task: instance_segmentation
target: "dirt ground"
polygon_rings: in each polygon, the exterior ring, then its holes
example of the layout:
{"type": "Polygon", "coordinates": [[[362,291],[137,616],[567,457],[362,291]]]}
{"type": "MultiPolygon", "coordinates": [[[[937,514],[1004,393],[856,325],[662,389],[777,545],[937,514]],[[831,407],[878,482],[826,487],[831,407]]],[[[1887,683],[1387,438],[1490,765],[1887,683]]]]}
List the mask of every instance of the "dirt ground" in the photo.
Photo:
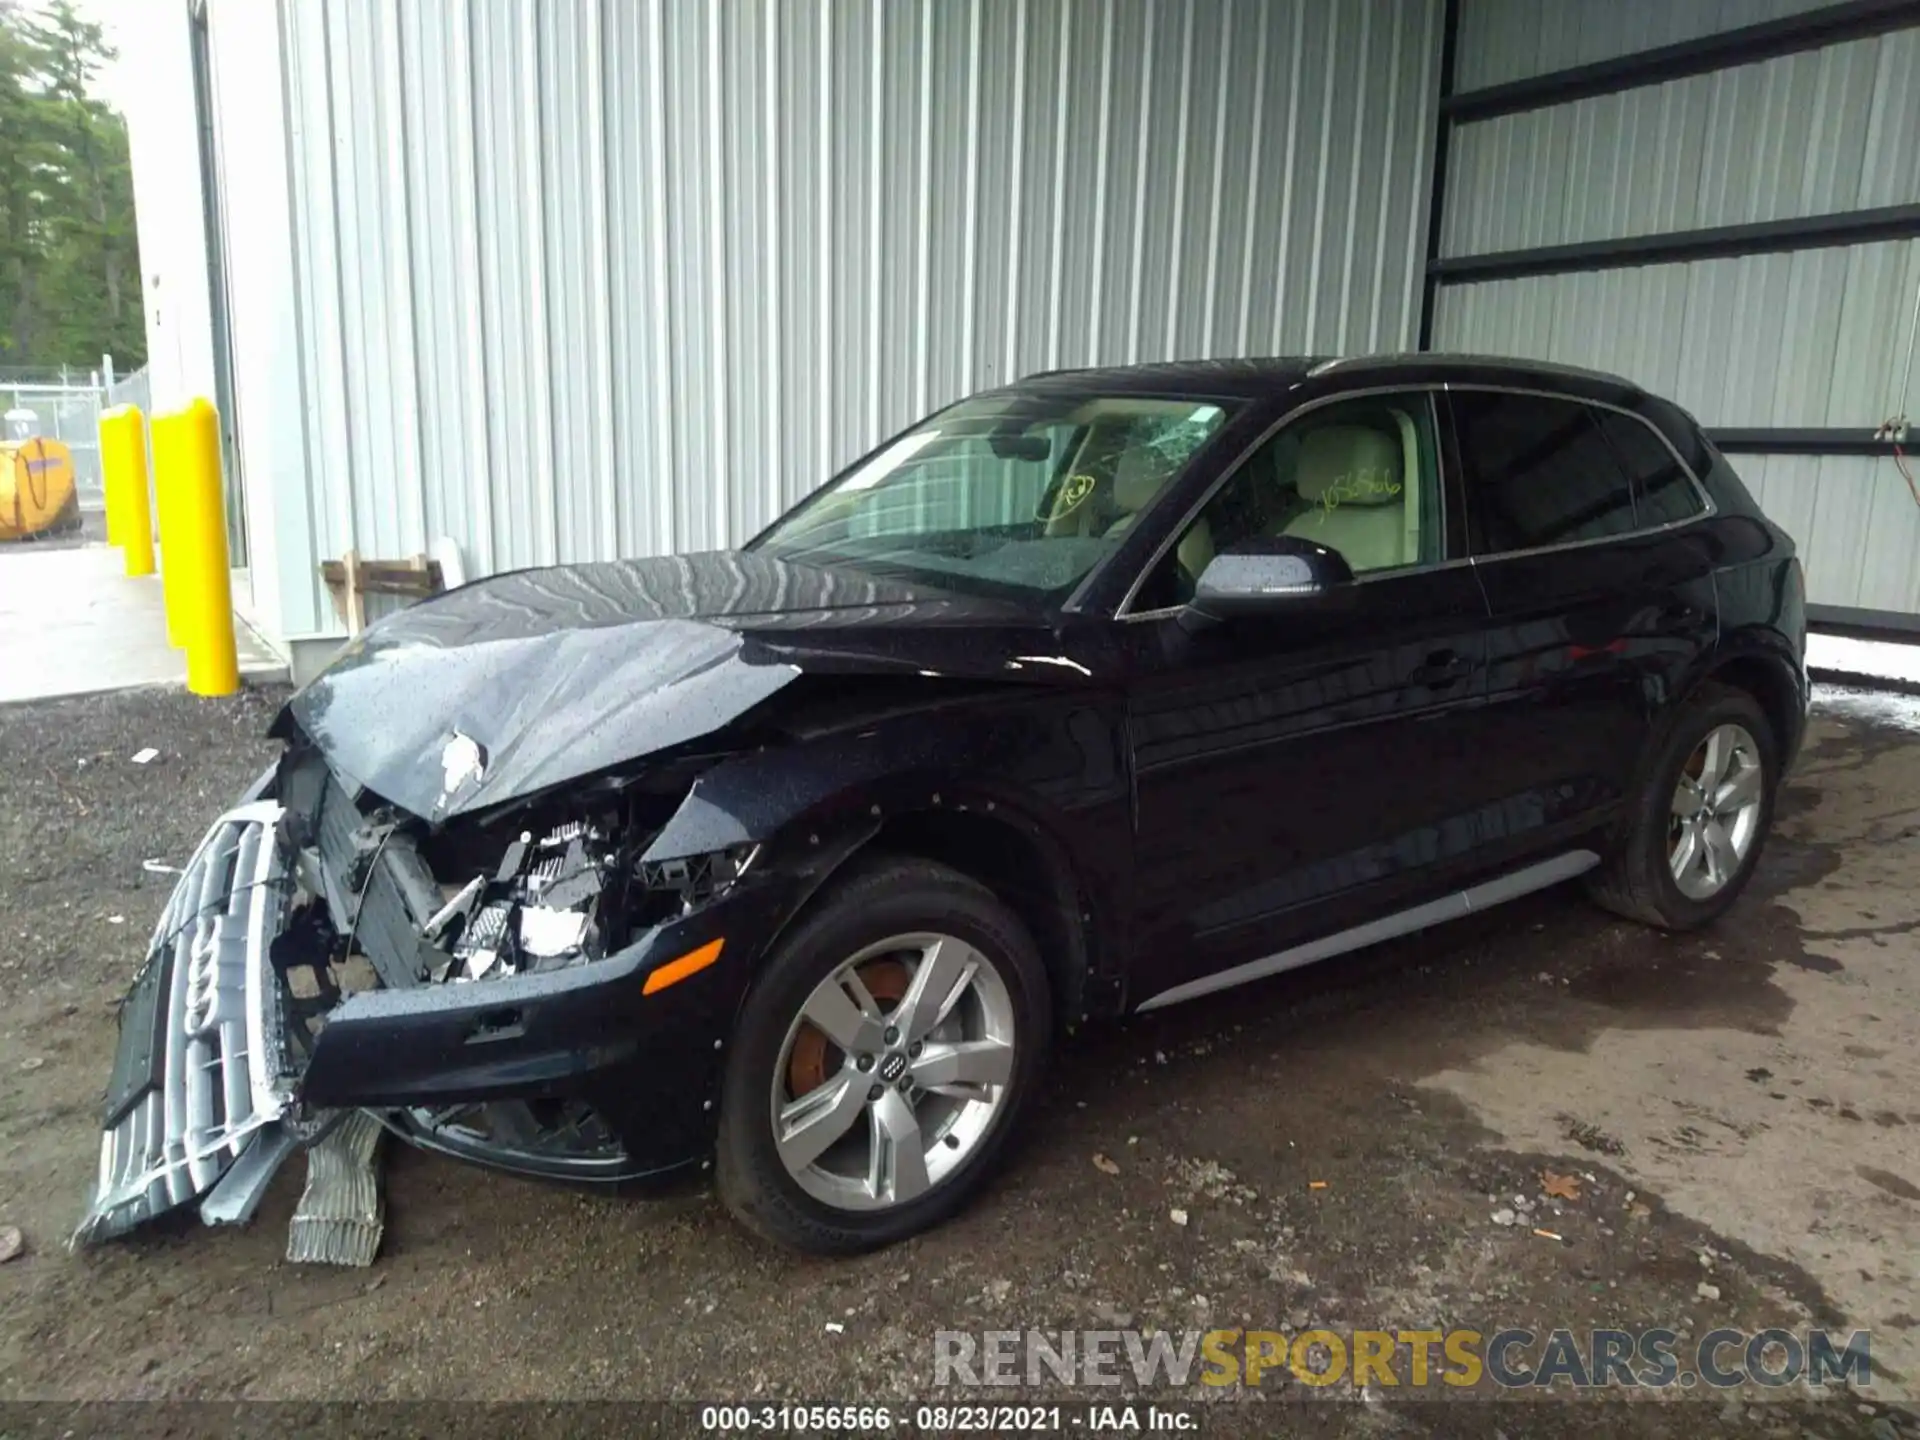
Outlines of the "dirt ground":
{"type": "Polygon", "coordinates": [[[1068,1042],[1022,1149],[989,1194],[952,1225],[890,1251],[842,1263],[795,1258],[749,1239],[707,1195],[643,1204],[562,1192],[388,1149],[386,1245],[370,1272],[291,1268],[281,1257],[303,1166],[288,1164],[251,1228],[215,1232],[192,1224],[70,1257],[63,1247],[93,1177],[97,1103],[113,1048],[114,1010],[170,882],[140,862],[178,859],[272,753],[259,736],[278,697],[251,691],[228,703],[142,691],[0,710],[0,1219],[26,1232],[26,1254],[0,1267],[0,1399],[906,1399],[930,1396],[934,1331],[1015,1327],[1645,1328],[1871,1327],[1877,1389],[1805,1403],[1751,1388],[1729,1395],[1673,1390],[1635,1402],[1380,1404],[1343,1386],[1277,1412],[1246,1393],[1222,1395],[1208,1413],[1268,1416],[1247,1433],[1920,1436],[1920,1169],[1920,725],[1904,703],[1827,694],[1753,889],[1712,932],[1669,938],[1600,915],[1572,891],[1548,893],[1452,927],[1068,1042]],[[1543,1169],[1577,1177],[1578,1200],[1542,1196],[1543,1169]]]}

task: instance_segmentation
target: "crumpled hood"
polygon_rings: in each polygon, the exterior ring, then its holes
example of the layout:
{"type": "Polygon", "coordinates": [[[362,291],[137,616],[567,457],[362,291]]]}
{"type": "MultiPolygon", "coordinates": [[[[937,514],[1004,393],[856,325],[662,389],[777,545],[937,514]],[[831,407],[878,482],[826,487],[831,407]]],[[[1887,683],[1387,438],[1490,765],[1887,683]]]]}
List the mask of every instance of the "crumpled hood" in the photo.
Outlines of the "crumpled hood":
{"type": "Polygon", "coordinates": [[[1007,619],[1008,607],[923,587],[734,551],[513,572],[466,586],[376,622],[291,700],[286,712],[342,774],[417,815],[436,821],[521,796],[714,733],[790,683],[814,658],[835,669],[898,669],[910,657],[879,655],[870,641],[877,625],[897,641],[902,621],[948,632],[931,645],[949,656],[968,620],[1007,619]]]}

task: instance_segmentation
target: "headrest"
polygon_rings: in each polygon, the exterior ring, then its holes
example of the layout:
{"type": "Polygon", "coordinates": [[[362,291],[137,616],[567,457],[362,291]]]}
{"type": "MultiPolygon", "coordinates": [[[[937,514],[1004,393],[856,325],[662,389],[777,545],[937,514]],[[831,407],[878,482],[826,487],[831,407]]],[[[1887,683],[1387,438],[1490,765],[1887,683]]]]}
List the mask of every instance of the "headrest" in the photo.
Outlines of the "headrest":
{"type": "Polygon", "coordinates": [[[1165,456],[1151,447],[1134,443],[1123,452],[1116,467],[1113,483],[1114,504],[1123,512],[1134,513],[1144,509],[1162,490],[1173,467],[1165,456]]]}
{"type": "Polygon", "coordinates": [[[1376,429],[1353,425],[1329,425],[1306,432],[1302,442],[1296,471],[1298,492],[1305,501],[1326,507],[1398,505],[1404,501],[1401,449],[1397,442],[1376,429]]]}

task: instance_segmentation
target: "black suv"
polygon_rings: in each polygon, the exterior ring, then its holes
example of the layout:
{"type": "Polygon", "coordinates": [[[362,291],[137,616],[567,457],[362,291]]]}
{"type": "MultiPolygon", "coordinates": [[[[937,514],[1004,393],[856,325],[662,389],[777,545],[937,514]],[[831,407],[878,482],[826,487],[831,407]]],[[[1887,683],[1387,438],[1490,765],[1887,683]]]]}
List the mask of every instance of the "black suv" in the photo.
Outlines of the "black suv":
{"type": "Polygon", "coordinates": [[[840,1251],[902,1238],[959,1207],[1000,1154],[1061,1025],[1168,1005],[1341,953],[1579,875],[1606,907],[1666,928],[1699,926],[1732,904],[1754,868],[1807,708],[1802,579],[1793,549],[1687,414],[1616,377],[1488,358],[1417,356],[1192,364],[1050,373],[960,402],[885,443],[737,552],[565,566],[491,577],[393,616],[353,643],[275,722],[285,755],[209,833],[164,913],[128,1001],[104,1119],[102,1179],[81,1235],[104,1236],[196,1199],[208,1220],[246,1216],[278,1157],[359,1107],[419,1145],[524,1173],[576,1181],[661,1182],[713,1171],[728,1205],[755,1230],[795,1246],[840,1251]]]}

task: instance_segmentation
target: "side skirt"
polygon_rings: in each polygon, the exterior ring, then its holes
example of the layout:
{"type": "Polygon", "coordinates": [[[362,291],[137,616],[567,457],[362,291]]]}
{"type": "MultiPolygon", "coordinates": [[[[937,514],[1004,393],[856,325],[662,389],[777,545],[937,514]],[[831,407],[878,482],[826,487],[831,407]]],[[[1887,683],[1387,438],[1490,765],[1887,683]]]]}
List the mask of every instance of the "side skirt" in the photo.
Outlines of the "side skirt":
{"type": "Polygon", "coordinates": [[[1433,901],[1207,976],[1201,977],[1156,994],[1136,1007],[1137,1013],[1153,1010],[1303,966],[1480,911],[1574,877],[1598,865],[1600,856],[1590,850],[1574,850],[1433,901]]]}

